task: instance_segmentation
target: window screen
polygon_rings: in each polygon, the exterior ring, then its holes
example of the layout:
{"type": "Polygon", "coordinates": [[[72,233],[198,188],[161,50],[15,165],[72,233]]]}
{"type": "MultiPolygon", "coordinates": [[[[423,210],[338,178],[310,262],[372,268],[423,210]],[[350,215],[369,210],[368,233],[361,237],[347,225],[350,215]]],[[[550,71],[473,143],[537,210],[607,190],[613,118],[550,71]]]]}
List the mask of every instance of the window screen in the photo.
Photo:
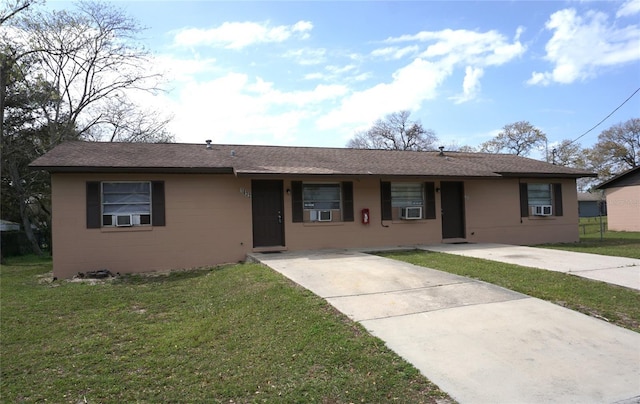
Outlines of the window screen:
{"type": "Polygon", "coordinates": [[[131,224],[150,224],[151,206],[151,182],[104,182],[102,185],[102,205],[103,225],[110,226],[119,224],[117,217],[120,216],[135,215],[131,224]]]}
{"type": "Polygon", "coordinates": [[[529,206],[540,205],[552,205],[552,199],[551,184],[531,183],[527,184],[528,188],[528,202],[529,206]]]}
{"type": "Polygon", "coordinates": [[[304,209],[325,210],[329,210],[333,209],[338,210],[340,209],[340,184],[303,184],[303,189],[302,193],[303,199],[303,205],[304,209]]]}
{"type": "Polygon", "coordinates": [[[423,206],[423,197],[424,195],[422,183],[395,183],[391,183],[391,191],[392,207],[423,206]]]}

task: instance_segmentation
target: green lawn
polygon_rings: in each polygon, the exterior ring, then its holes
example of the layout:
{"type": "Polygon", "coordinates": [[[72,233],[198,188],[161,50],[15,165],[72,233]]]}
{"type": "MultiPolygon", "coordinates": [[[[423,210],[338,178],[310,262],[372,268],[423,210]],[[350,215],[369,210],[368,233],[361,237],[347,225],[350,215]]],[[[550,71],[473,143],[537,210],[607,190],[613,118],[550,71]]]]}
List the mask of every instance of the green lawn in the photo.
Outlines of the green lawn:
{"type": "Polygon", "coordinates": [[[640,232],[620,232],[607,230],[607,218],[604,216],[601,227],[599,218],[581,218],[579,226],[580,234],[580,242],[576,243],[568,243],[540,245],[539,247],[598,254],[605,255],[635,258],[640,259],[640,232]]]}
{"type": "Polygon", "coordinates": [[[272,270],[257,264],[236,265],[158,276],[129,276],[95,284],[50,280],[51,262],[32,259],[11,259],[0,268],[1,304],[0,330],[2,336],[0,389],[2,402],[109,403],[138,402],[208,402],[231,403],[267,402],[367,403],[388,402],[434,403],[436,399],[448,397],[409,364],[388,349],[382,341],[369,335],[361,326],[347,319],[318,297],[296,286],[272,270]]]}
{"type": "Polygon", "coordinates": [[[640,292],[631,289],[582,278],[568,274],[461,256],[450,254],[421,251],[415,251],[385,252],[378,255],[408,262],[413,264],[440,270],[477,279],[558,304],[608,321],[612,323],[640,333],[640,292]]]}

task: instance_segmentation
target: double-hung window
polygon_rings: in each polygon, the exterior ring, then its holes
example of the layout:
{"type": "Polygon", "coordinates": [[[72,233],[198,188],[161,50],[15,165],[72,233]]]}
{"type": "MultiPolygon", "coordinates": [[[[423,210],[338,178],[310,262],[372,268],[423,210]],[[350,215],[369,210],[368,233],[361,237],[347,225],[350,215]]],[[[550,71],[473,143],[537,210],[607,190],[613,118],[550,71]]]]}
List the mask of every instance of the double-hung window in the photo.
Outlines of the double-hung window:
{"type": "Polygon", "coordinates": [[[552,195],[551,184],[545,183],[527,183],[528,198],[528,202],[529,206],[546,205],[552,205],[552,195]]]}
{"type": "Polygon", "coordinates": [[[151,183],[147,181],[143,182],[102,182],[102,226],[126,226],[151,225],[151,183]]]}
{"type": "Polygon", "coordinates": [[[424,188],[422,183],[401,183],[391,183],[391,203],[393,208],[399,209],[399,215],[401,219],[423,219],[424,195],[424,188]]]}
{"type": "Polygon", "coordinates": [[[381,182],[381,194],[382,220],[413,219],[435,219],[435,184],[432,182],[381,182]]]}
{"type": "Polygon", "coordinates": [[[304,209],[317,210],[340,210],[340,204],[341,198],[340,183],[324,184],[303,183],[303,203],[304,209]]]}
{"type": "Polygon", "coordinates": [[[165,226],[165,206],[164,181],[88,181],[86,185],[86,228],[146,226],[165,226]]]}
{"type": "Polygon", "coordinates": [[[562,192],[561,184],[557,183],[545,183],[532,182],[528,183],[521,183],[520,187],[521,217],[536,216],[563,216],[562,201],[562,192]]]}
{"type": "Polygon", "coordinates": [[[319,183],[310,182],[292,181],[292,218],[293,222],[331,222],[342,221],[344,222],[353,221],[353,182],[347,182],[319,183]]]}

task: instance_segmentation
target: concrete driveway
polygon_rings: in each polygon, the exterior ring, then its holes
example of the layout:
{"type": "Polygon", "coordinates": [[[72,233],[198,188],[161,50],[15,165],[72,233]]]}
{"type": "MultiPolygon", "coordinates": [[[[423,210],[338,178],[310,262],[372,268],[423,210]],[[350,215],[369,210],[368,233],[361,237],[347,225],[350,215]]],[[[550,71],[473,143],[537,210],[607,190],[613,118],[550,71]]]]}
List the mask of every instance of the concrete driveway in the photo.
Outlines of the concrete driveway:
{"type": "Polygon", "coordinates": [[[388,347],[417,367],[422,373],[461,403],[640,403],[640,334],[607,323],[553,304],[482,282],[443,272],[354,251],[335,250],[272,254],[254,254],[253,257],[323,298],[352,319],[361,323],[369,332],[385,341],[388,347]]]}
{"type": "Polygon", "coordinates": [[[567,273],[578,276],[640,290],[640,259],[617,257],[522,246],[484,243],[485,244],[443,244],[419,247],[426,250],[479,258],[567,273]]]}

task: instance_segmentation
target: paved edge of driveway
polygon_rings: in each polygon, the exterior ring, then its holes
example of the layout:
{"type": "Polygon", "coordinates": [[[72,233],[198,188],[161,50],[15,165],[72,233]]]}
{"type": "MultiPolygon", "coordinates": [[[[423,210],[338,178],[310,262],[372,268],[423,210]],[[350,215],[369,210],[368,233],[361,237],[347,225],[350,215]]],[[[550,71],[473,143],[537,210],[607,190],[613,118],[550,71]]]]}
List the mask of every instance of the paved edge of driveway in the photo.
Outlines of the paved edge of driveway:
{"type": "Polygon", "coordinates": [[[460,402],[485,403],[504,402],[533,403],[546,402],[569,403],[633,403],[640,393],[640,334],[553,304],[490,284],[448,273],[351,250],[327,250],[276,254],[254,254],[256,259],[321,297],[352,319],[359,322],[373,335],[382,339],[388,347],[412,364],[434,383],[460,402]]]}
{"type": "Polygon", "coordinates": [[[481,243],[475,244],[469,243],[467,244],[443,244],[418,246],[417,248],[422,250],[446,253],[489,260],[571,274],[577,276],[625,287],[640,290],[640,259],[629,258],[542,248],[491,243],[481,243]]]}

